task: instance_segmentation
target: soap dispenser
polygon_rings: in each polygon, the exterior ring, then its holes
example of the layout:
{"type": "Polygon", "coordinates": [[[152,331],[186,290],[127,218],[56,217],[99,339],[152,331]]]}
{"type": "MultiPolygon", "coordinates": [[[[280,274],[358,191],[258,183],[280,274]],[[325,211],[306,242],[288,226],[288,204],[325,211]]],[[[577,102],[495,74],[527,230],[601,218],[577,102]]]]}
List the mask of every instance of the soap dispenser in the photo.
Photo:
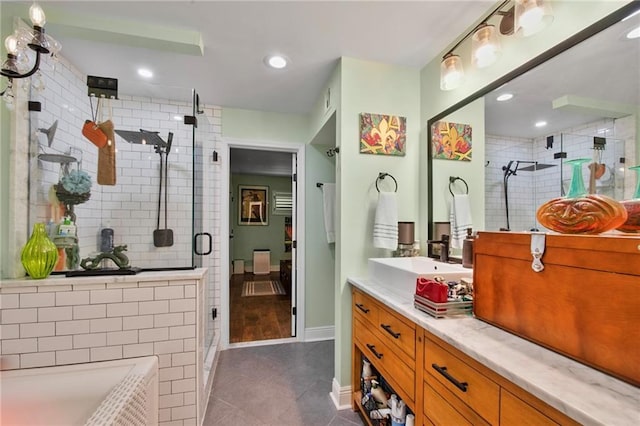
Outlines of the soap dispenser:
{"type": "Polygon", "coordinates": [[[462,266],[466,268],[473,268],[473,258],[474,254],[473,251],[474,241],[474,237],[472,234],[472,228],[467,228],[467,235],[463,242],[462,253],[462,266]]]}

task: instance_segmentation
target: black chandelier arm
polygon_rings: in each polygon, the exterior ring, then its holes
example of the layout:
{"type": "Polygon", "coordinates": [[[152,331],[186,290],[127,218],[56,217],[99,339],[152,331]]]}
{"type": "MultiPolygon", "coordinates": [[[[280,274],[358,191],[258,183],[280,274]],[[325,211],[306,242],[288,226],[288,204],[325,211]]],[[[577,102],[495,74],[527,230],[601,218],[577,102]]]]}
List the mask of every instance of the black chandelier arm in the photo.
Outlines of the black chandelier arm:
{"type": "Polygon", "coordinates": [[[30,77],[38,71],[40,63],[40,53],[36,49],[35,53],[36,53],[35,63],[32,69],[28,72],[24,74],[17,74],[9,72],[7,72],[4,70],[0,70],[1,75],[10,79],[18,79],[30,77]]]}

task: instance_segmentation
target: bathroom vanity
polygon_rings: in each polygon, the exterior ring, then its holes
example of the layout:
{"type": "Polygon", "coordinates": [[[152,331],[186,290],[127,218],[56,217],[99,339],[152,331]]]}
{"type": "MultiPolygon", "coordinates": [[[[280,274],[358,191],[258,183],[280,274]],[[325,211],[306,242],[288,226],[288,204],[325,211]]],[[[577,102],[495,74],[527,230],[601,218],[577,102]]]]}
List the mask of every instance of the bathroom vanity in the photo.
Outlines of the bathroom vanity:
{"type": "MultiPolygon", "coordinates": [[[[413,307],[413,290],[408,290],[411,265],[403,265],[405,276],[395,282],[370,273],[368,278],[348,278],[352,288],[352,400],[354,409],[361,409],[360,374],[362,367],[362,356],[366,357],[416,416],[416,424],[580,424],[625,425],[636,423],[639,415],[640,389],[578,362],[470,316],[436,319],[413,307]]],[[[370,260],[370,272],[374,269],[370,260]]]]}
{"type": "Polygon", "coordinates": [[[203,354],[204,350],[204,296],[207,269],[149,272],[126,276],[76,277],[53,276],[42,280],[21,279],[0,281],[0,356],[0,370],[10,370],[78,364],[88,365],[101,361],[156,356],[158,361],[159,389],[157,417],[160,424],[201,424],[211,384],[205,377],[203,354]]]}

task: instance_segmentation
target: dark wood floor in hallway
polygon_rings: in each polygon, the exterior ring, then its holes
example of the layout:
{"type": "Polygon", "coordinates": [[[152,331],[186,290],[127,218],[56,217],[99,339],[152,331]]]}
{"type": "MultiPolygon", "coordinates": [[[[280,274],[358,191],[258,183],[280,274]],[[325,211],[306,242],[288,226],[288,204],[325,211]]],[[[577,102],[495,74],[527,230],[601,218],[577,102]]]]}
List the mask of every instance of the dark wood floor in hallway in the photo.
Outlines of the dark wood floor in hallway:
{"type": "Polygon", "coordinates": [[[286,338],[291,337],[291,305],[290,294],[282,295],[254,296],[246,297],[242,296],[243,281],[250,281],[279,280],[279,272],[273,272],[269,275],[254,275],[250,273],[240,274],[233,274],[230,281],[230,343],[234,343],[265,340],[286,338]]]}

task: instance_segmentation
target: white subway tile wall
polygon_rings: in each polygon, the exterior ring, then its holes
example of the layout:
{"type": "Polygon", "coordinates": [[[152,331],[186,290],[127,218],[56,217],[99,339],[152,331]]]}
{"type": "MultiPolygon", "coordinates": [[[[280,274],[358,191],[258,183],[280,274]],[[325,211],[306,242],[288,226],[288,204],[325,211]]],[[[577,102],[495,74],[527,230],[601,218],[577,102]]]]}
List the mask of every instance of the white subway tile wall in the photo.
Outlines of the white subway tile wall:
{"type": "MultiPolygon", "coordinates": [[[[188,266],[192,264],[192,178],[193,152],[192,127],[172,118],[176,115],[192,115],[191,102],[120,94],[118,99],[102,106],[98,121],[112,119],[116,129],[157,131],[165,141],[170,131],[174,134],[171,152],[168,157],[168,227],[174,230],[174,246],[170,248],[154,248],[152,235],[157,226],[157,202],[159,178],[159,158],[151,146],[133,145],[116,136],[117,181],[115,186],[100,186],[96,181],[98,149],[80,134],[84,121],[91,118],[90,99],[87,95],[86,76],[62,56],[54,69],[43,67],[44,91],[32,90],[31,99],[42,103],[42,111],[31,114],[32,153],[67,154],[79,160],[70,164],[70,170],[81,168],[92,177],[91,199],[75,207],[81,259],[99,250],[98,237],[100,228],[109,227],[115,230],[115,244],[126,244],[131,265],[145,267],[188,266]],[[37,129],[48,129],[57,119],[58,127],[50,147],[45,135],[37,129]]],[[[221,168],[210,160],[213,150],[220,150],[222,130],[222,111],[220,107],[201,104],[202,114],[198,116],[197,136],[202,143],[202,157],[196,165],[204,178],[196,184],[202,191],[202,199],[196,198],[195,206],[203,221],[203,230],[210,233],[214,240],[213,252],[202,259],[202,266],[208,268],[207,305],[220,308],[220,241],[224,242],[220,228],[221,216],[221,168]]],[[[49,202],[52,185],[58,182],[63,172],[61,164],[39,160],[31,162],[31,174],[38,177],[30,191],[30,222],[47,222],[53,216],[59,216],[60,212],[52,211],[49,202]]],[[[70,306],[84,304],[86,295],[69,294],[67,298],[56,299],[56,306],[70,306]]],[[[220,322],[207,315],[207,342],[212,342],[214,334],[219,334],[220,322]]],[[[122,302],[152,300],[148,292],[122,293],[122,302]]],[[[86,310],[84,319],[103,317],[108,313],[86,310]]],[[[70,285],[45,290],[71,292],[70,285]]],[[[191,88],[185,88],[183,99],[191,99],[191,88]]],[[[125,288],[129,285],[112,284],[108,289],[125,288]]],[[[105,289],[104,284],[83,290],[105,289]]],[[[99,298],[90,303],[113,303],[107,299],[101,302],[99,298]]],[[[37,292],[34,287],[19,293],[37,292]]]]}
{"type": "Polygon", "coordinates": [[[194,280],[181,280],[173,282],[161,281],[156,286],[140,287],[137,281],[134,288],[116,289],[82,290],[83,285],[76,285],[74,291],[46,292],[46,286],[36,287],[37,293],[15,293],[15,288],[0,288],[0,294],[3,308],[0,320],[0,369],[4,370],[91,362],[154,355],[159,356],[161,397],[159,406],[161,415],[166,421],[189,424],[196,419],[195,397],[196,391],[196,355],[197,351],[195,315],[197,298],[205,296],[203,285],[194,280]],[[202,288],[202,294],[198,296],[196,288],[202,288]],[[57,306],[70,303],[74,306],[57,306]],[[172,305],[176,312],[169,312],[172,305]]]}
{"type": "MultiPolygon", "coordinates": [[[[625,168],[635,164],[635,121],[633,116],[615,120],[602,120],[554,133],[553,148],[547,149],[546,136],[534,140],[512,137],[486,136],[486,157],[489,162],[485,176],[485,191],[486,195],[485,214],[486,219],[485,230],[498,230],[507,226],[504,190],[504,172],[502,168],[512,160],[533,161],[556,166],[532,172],[522,171],[508,178],[509,219],[511,231],[525,231],[535,227],[543,231],[547,230],[535,220],[535,213],[538,207],[550,199],[564,195],[569,188],[571,177],[571,170],[568,165],[561,165],[560,161],[578,158],[591,158],[596,162],[605,163],[608,173],[600,180],[596,181],[596,192],[607,195],[619,200],[631,198],[635,183],[635,176],[625,168]],[[594,150],[593,136],[605,137],[607,141],[605,151],[594,150]],[[567,159],[555,159],[554,154],[562,151],[566,153],[567,159]],[[625,158],[625,163],[620,163],[620,158],[625,158]]],[[[589,168],[583,166],[583,179],[587,188],[589,183],[589,168]]],[[[523,164],[519,167],[525,167],[531,164],[523,164]]]]}

